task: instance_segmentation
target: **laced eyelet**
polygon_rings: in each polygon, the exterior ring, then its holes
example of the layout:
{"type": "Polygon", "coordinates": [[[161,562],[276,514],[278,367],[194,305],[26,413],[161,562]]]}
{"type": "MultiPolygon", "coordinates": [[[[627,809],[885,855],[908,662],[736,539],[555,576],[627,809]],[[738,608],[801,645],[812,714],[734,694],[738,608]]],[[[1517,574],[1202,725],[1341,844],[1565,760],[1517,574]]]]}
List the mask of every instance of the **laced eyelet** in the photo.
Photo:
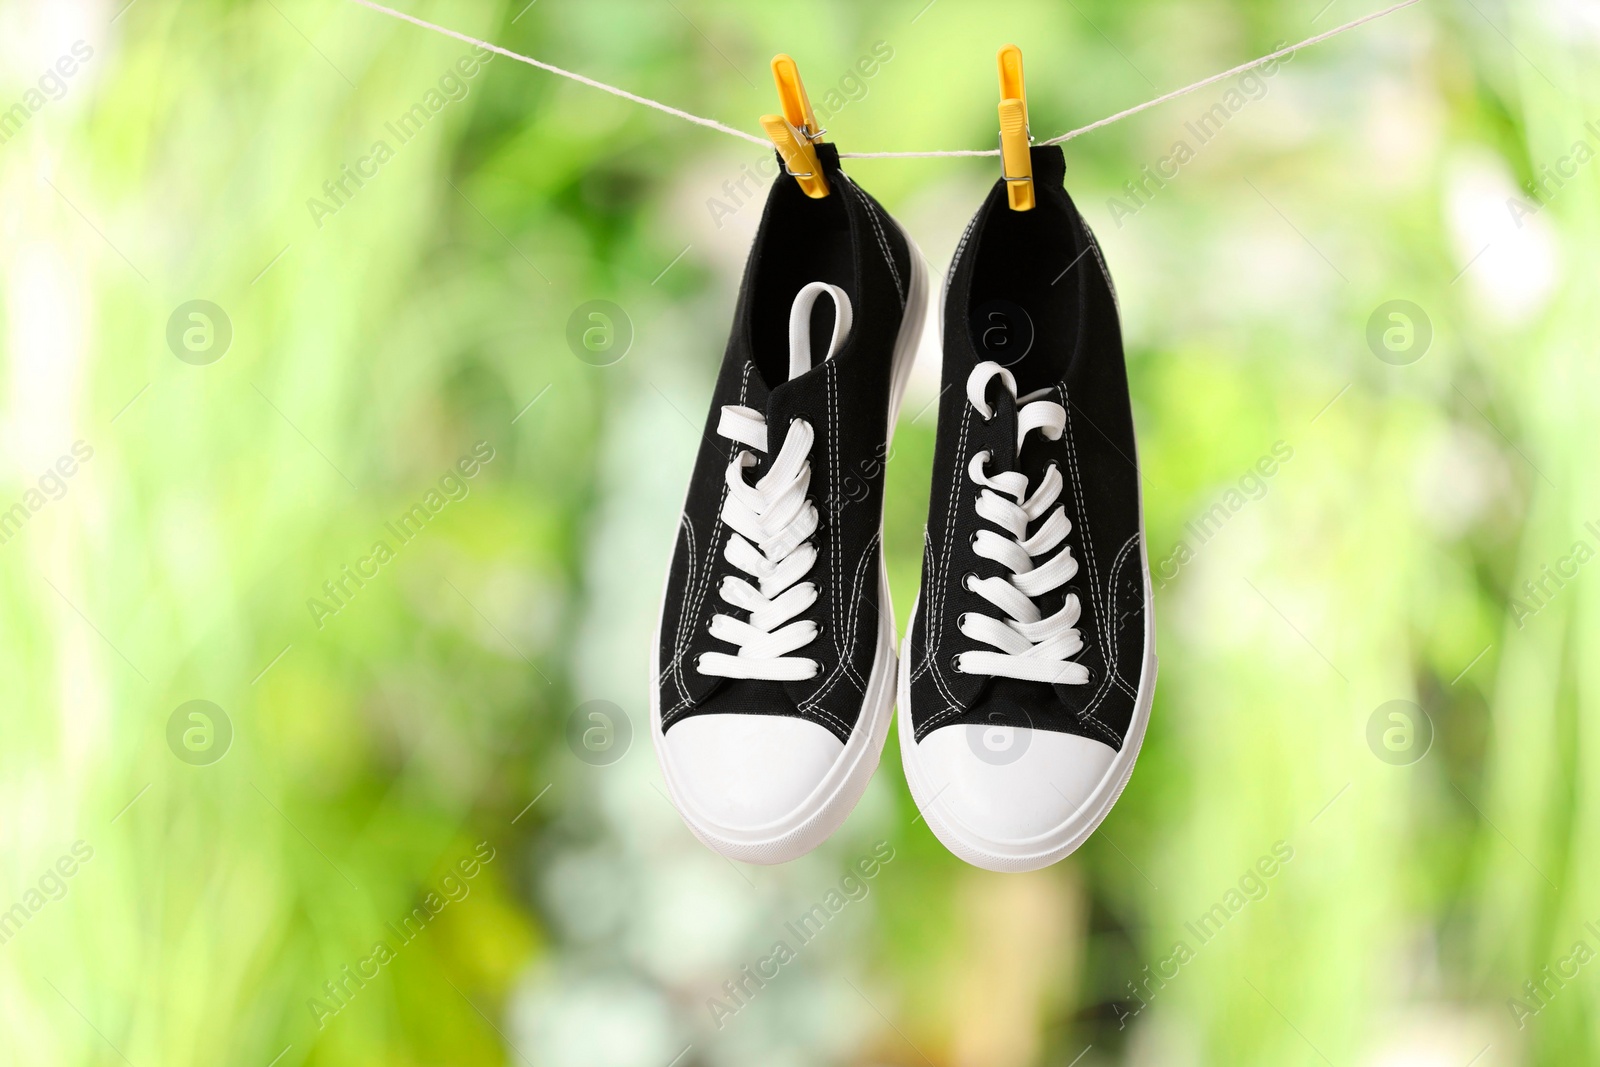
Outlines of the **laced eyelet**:
{"type": "Polygon", "coordinates": [[[734,496],[725,494],[718,514],[717,543],[731,569],[719,564],[708,579],[716,579],[721,598],[734,606],[711,617],[708,632],[719,643],[700,655],[684,654],[685,666],[691,658],[700,674],[729,678],[771,680],[818,675],[821,661],[800,655],[752,650],[751,646],[792,622],[801,622],[798,637],[809,623],[813,629],[797,646],[813,643],[820,634],[832,634],[793,605],[804,595],[816,600],[816,585],[810,581],[793,582],[813,571],[821,542],[816,535],[838,521],[841,500],[825,501],[821,484],[808,482],[815,458],[813,421],[803,413],[793,413],[785,425],[789,436],[771,452],[765,445],[778,445],[779,424],[769,426],[761,413],[740,405],[723,405],[718,435],[749,447],[731,454],[726,478],[744,482],[743,503],[761,528],[745,547],[754,551],[730,554],[727,547],[738,537],[732,530],[734,496]],[[778,484],[770,484],[778,462],[799,455],[799,466],[778,484]],[[802,591],[793,596],[772,588],[773,578],[786,574],[788,589],[802,591]],[[762,478],[751,484],[751,468],[762,468],[762,478]],[[804,536],[796,536],[805,525],[811,528],[804,536]],[[734,625],[731,638],[722,628],[734,625]],[[805,567],[795,566],[809,554],[805,567]]]}
{"type": "MultiPolygon", "coordinates": [[[[1079,561],[1063,538],[1073,530],[1068,504],[1060,499],[1068,481],[1062,473],[1071,456],[1038,455],[1049,481],[1028,476],[1037,469],[1025,452],[1023,439],[1035,431],[1052,442],[1061,440],[1066,422],[1066,392],[1045,388],[1020,395],[1013,373],[995,362],[984,362],[973,368],[967,379],[967,398],[982,422],[997,421],[1000,405],[989,404],[985,392],[999,392],[1001,404],[1016,403],[1006,408],[1008,424],[1015,413],[1018,433],[1014,454],[1009,445],[995,452],[975,447],[967,462],[967,480],[976,517],[969,532],[970,565],[977,568],[979,559],[989,559],[981,578],[975,568],[961,576],[962,589],[987,601],[996,589],[1009,594],[995,599],[1013,603],[1012,593],[1021,591],[1011,573],[1036,572],[1022,587],[1038,589],[1029,599],[1041,614],[1061,596],[1071,601],[1071,616],[1082,615],[1084,590],[1094,582],[1068,583],[1065,579],[1076,576],[1079,561]],[[1046,528],[1054,532],[1053,543],[1063,550],[1044,566],[1056,577],[1046,587],[1039,584],[1039,556],[1031,548],[1046,528]],[[1035,519],[1041,521],[1033,538],[1026,536],[1035,519]],[[997,378],[1005,392],[990,388],[997,378]]],[[[1065,622],[1069,613],[1058,608],[1021,629],[1030,637],[1027,650],[1013,650],[1017,643],[990,621],[992,614],[975,600],[957,601],[976,610],[959,613],[954,624],[964,635],[969,617],[978,631],[968,635],[984,645],[989,634],[997,635],[1000,652],[968,648],[985,667],[963,672],[960,655],[948,655],[951,672],[1039,678],[1040,661],[1030,658],[1069,639],[1083,649],[1082,632],[1065,622]]],[[[1060,655],[1059,673],[1053,655],[1042,677],[1066,677],[1076,685],[1109,677],[1060,655]]],[[[959,507],[961,488],[953,486],[950,500],[959,507]]],[[[982,444],[990,432],[979,429],[976,440],[982,444]]]]}

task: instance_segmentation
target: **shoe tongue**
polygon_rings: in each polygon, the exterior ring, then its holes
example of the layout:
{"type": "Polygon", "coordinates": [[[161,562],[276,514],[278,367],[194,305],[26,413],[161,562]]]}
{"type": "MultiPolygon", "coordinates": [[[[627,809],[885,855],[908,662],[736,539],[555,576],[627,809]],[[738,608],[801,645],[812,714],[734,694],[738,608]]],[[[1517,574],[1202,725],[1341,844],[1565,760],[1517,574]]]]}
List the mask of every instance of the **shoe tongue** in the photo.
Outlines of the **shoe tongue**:
{"type": "Polygon", "coordinates": [[[805,417],[819,431],[829,409],[828,400],[827,363],[815,367],[799,378],[769,388],[756,367],[752,363],[746,374],[743,405],[764,413],[767,425],[767,449],[764,453],[752,451],[757,460],[755,468],[747,473],[747,480],[753,483],[764,472],[781,449],[793,418],[805,417]]]}
{"type": "Polygon", "coordinates": [[[777,454],[793,418],[803,417],[815,424],[828,413],[828,363],[848,339],[852,323],[852,306],[848,294],[840,287],[817,281],[803,286],[792,303],[789,324],[789,379],[770,390],[765,405],[768,429],[768,457],[777,454]],[[817,345],[813,345],[813,326],[817,326],[817,341],[827,340],[818,359],[817,345]]]}
{"type": "Polygon", "coordinates": [[[804,418],[820,431],[829,410],[828,380],[829,366],[825,363],[812,368],[805,373],[772,389],[767,398],[765,407],[768,430],[768,458],[775,456],[781,447],[794,418],[804,418]]]}
{"type": "Polygon", "coordinates": [[[997,712],[997,724],[1038,729],[1052,729],[1061,710],[1057,687],[1003,677],[988,678],[988,693],[983,705],[997,712]]]}
{"type": "Polygon", "coordinates": [[[987,422],[980,422],[977,437],[982,449],[990,452],[992,457],[988,465],[990,473],[1017,469],[1018,452],[1016,438],[1019,406],[1016,400],[997,378],[989,391],[993,414],[987,422]]]}

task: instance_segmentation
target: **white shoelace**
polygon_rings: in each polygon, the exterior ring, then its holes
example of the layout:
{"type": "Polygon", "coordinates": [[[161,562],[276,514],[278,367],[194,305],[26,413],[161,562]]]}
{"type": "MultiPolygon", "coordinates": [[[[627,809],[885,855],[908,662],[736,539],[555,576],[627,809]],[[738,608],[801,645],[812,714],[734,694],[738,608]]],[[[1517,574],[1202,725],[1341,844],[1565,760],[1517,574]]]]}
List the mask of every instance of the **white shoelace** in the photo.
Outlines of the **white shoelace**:
{"type": "MultiPolygon", "coordinates": [[[[1077,594],[1069,594],[1058,612],[1045,618],[1032,599],[1061,587],[1076,575],[1079,565],[1063,542],[1072,527],[1059,500],[1064,478],[1053,463],[1037,488],[1029,495],[1027,475],[1015,470],[990,474],[986,469],[993,456],[985,450],[975,455],[968,466],[969,477],[981,487],[976,508],[978,516],[1010,533],[1010,537],[982,528],[973,542],[974,553],[1008,568],[1014,576],[967,580],[966,587],[1009,616],[1003,619],[970,612],[962,615],[957,624],[964,636],[1000,650],[963,652],[955,658],[960,672],[1058,684],[1085,684],[1090,680],[1087,668],[1068,659],[1084,647],[1076,626],[1081,609],[1077,594]],[[1049,516],[1030,537],[1028,526],[1049,511],[1049,516]],[[1061,551],[1042,565],[1035,562],[1059,546],[1061,551]]],[[[986,421],[994,415],[985,395],[989,383],[998,376],[1019,404],[1015,446],[1020,457],[1026,435],[1037,429],[1051,440],[1059,440],[1066,424],[1063,405],[1042,399],[1048,389],[1018,397],[1014,375],[996,362],[988,361],[975,366],[967,381],[967,399],[986,421]]]]}
{"type": "MultiPolygon", "coordinates": [[[[768,429],[764,413],[742,405],[723,406],[717,434],[746,446],[728,467],[725,476],[728,491],[720,517],[733,531],[724,553],[727,561],[757,581],[729,574],[718,591],[723,601],[750,614],[743,620],[722,613],[714,616],[708,630],[713,637],[739,647],[737,655],[711,651],[700,656],[696,669],[702,674],[733,678],[790,681],[814,678],[821,666],[813,659],[789,655],[812,642],[819,630],[811,620],[790,621],[817,601],[817,585],[803,580],[817,560],[817,550],[809,541],[820,523],[816,506],[807,499],[811,473],[809,458],[815,431],[805,419],[793,419],[784,443],[766,474],[753,485],[745,481],[744,471],[758,462],[754,452],[768,452],[768,429]]],[[[833,356],[849,333],[852,318],[849,298],[842,288],[815,281],[802,288],[791,307],[789,381],[812,369],[810,317],[816,300],[826,293],[835,304],[835,325],[824,361],[833,356]]]]}

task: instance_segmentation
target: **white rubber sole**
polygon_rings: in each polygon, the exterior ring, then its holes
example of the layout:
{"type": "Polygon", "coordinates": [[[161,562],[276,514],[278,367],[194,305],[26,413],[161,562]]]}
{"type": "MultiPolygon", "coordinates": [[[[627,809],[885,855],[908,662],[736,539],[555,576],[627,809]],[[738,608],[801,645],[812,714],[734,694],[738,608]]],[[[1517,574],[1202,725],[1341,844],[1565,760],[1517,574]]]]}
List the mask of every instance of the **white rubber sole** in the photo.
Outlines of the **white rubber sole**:
{"type": "MultiPolygon", "coordinates": [[[[661,719],[659,677],[660,617],[651,648],[650,706],[653,742],[670,799],[693,834],[709,848],[731,859],[758,864],[777,864],[808,854],[836,831],[859,801],[878,766],[892,716],[898,672],[894,618],[882,548],[882,518],[880,514],[879,557],[879,626],[878,645],[864,700],[853,731],[833,767],[801,804],[778,820],[755,828],[731,828],[717,824],[688,803],[666,749],[661,719]]],[[[903,319],[892,357],[888,442],[892,442],[900,405],[920,341],[927,301],[927,277],[923,257],[914,242],[902,232],[910,253],[912,275],[903,319]]]]}
{"type": "MultiPolygon", "coordinates": [[[[914,606],[902,649],[898,688],[898,723],[903,767],[913,799],[935,836],[954,854],[970,864],[993,872],[1012,873],[1036,870],[1058,862],[1074,852],[1104,821],[1129,782],[1144,738],[1153,701],[1157,671],[1151,589],[1146,562],[1145,653],[1134,712],[1123,746],[1086,800],[1071,817],[1042,834],[1019,841],[999,841],[971,829],[939,798],[949,783],[929,781],[920,760],[912,721],[910,691],[910,643],[919,603],[914,606]]],[[[966,729],[961,726],[945,726],[940,729],[966,729]]]]}

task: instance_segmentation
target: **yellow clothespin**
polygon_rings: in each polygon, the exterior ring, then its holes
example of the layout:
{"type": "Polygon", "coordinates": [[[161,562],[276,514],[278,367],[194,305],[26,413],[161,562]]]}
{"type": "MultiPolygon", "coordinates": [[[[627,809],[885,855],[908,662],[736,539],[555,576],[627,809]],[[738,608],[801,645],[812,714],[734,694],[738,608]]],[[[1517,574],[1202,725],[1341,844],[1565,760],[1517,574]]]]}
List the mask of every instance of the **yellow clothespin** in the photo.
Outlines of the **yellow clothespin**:
{"type": "Polygon", "coordinates": [[[778,54],[773,58],[771,66],[783,114],[763,115],[760,123],[777,148],[789,174],[795,178],[806,195],[812,198],[825,198],[830,191],[814,146],[821,141],[825,131],[819,126],[794,62],[787,54],[778,54]]]}
{"type": "Polygon", "coordinates": [[[1001,99],[999,105],[1000,141],[1002,178],[1006,181],[1010,209],[1018,211],[1032,210],[1035,204],[1029,145],[1030,140],[1021,51],[1015,44],[1008,44],[1000,49],[997,56],[1001,99]]]}

